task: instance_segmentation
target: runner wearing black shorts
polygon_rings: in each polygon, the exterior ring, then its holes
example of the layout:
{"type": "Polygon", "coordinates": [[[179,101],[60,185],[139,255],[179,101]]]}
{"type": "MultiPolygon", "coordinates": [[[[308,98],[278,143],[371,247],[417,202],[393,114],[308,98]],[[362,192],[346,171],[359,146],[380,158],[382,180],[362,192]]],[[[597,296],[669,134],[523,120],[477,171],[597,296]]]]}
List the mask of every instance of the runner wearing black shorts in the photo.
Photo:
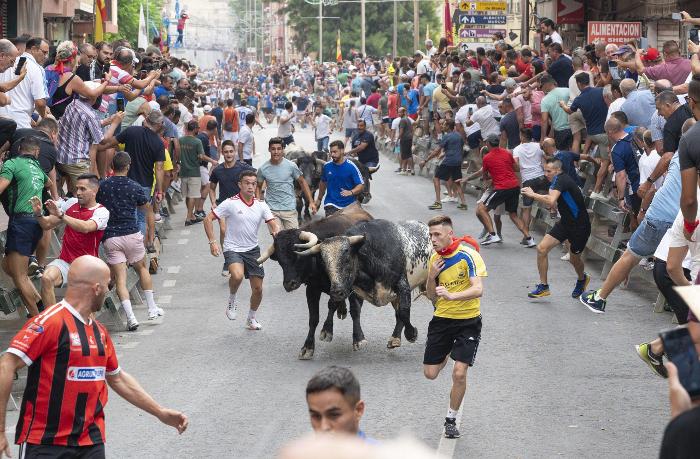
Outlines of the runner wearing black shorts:
{"type": "Polygon", "coordinates": [[[547,278],[548,268],[548,253],[555,247],[565,241],[569,241],[569,260],[577,274],[577,281],[571,296],[577,299],[585,290],[590,280],[590,276],[584,271],[584,264],[580,256],[585,248],[591,232],[591,225],[581,190],[570,176],[562,171],[562,162],[554,157],[546,160],[545,171],[545,176],[551,183],[548,195],[540,194],[528,187],[523,188],[522,193],[525,197],[538,201],[552,208],[556,204],[561,218],[543,238],[537,246],[538,255],[537,260],[540,282],[527,296],[531,298],[538,298],[551,295],[547,278]]]}
{"type": "Polygon", "coordinates": [[[431,219],[428,223],[432,245],[436,252],[430,258],[426,295],[433,303],[435,310],[434,315],[429,324],[424,359],[424,376],[434,381],[447,363],[449,355],[454,361],[449,407],[444,425],[446,438],[458,438],[460,434],[456,426],[456,418],[466,392],[467,371],[474,363],[480,340],[482,325],[480,307],[480,299],[483,290],[482,278],[487,276],[485,265],[477,250],[455,239],[451,219],[443,214],[431,219]]]}
{"type": "Polygon", "coordinates": [[[421,164],[421,168],[428,161],[444,152],[444,157],[440,165],[436,168],[433,180],[435,195],[435,202],[428,208],[432,210],[438,210],[442,209],[442,203],[440,197],[441,185],[441,181],[445,181],[447,189],[459,198],[460,204],[456,207],[460,210],[467,210],[463,189],[457,181],[462,179],[461,169],[465,140],[462,136],[455,128],[455,123],[452,119],[444,121],[445,133],[442,137],[439,144],[421,164]]]}

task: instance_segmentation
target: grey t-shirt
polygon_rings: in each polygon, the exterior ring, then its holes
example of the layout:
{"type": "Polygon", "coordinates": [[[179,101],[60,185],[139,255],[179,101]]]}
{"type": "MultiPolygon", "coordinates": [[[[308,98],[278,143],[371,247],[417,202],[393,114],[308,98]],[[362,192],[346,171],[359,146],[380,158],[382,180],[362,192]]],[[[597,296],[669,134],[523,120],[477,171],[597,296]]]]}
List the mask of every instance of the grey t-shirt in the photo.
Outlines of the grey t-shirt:
{"type": "Polygon", "coordinates": [[[520,144],[520,138],[519,125],[515,111],[511,111],[502,117],[500,124],[501,131],[504,132],[505,130],[508,141],[508,145],[507,148],[511,150],[520,144]]]}
{"type": "Polygon", "coordinates": [[[263,180],[267,182],[267,190],[265,196],[265,200],[271,210],[280,211],[290,211],[296,209],[296,197],[294,187],[294,182],[302,175],[297,165],[283,157],[280,164],[275,165],[268,161],[261,165],[257,172],[258,181],[262,182],[263,180]]]}

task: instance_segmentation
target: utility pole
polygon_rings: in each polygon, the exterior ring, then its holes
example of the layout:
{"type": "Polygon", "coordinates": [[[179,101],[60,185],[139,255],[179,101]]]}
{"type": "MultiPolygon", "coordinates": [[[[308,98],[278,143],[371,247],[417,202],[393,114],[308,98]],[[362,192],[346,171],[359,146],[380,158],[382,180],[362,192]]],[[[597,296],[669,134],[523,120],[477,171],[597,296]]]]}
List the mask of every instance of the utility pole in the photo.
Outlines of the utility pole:
{"type": "Polygon", "coordinates": [[[319,1],[319,44],[318,59],[319,63],[323,63],[323,2],[319,1]]]}
{"type": "Polygon", "coordinates": [[[252,25],[254,42],[255,54],[255,61],[260,62],[258,55],[258,32],[257,27],[258,29],[257,18],[257,0],[253,0],[253,21],[252,25]]]}
{"type": "Polygon", "coordinates": [[[529,0],[521,0],[521,35],[520,39],[521,45],[529,45],[529,23],[530,9],[529,0]]]}
{"type": "Polygon", "coordinates": [[[361,0],[360,4],[361,8],[361,52],[364,58],[366,56],[366,35],[365,12],[365,0],[361,0]]]}
{"type": "Polygon", "coordinates": [[[419,5],[418,0],[413,0],[413,20],[414,38],[413,36],[414,51],[420,49],[419,46],[420,31],[419,26],[419,5]]]}
{"type": "Polygon", "coordinates": [[[397,0],[393,0],[393,26],[392,49],[392,57],[396,58],[398,54],[397,45],[397,37],[398,15],[397,0]]]}

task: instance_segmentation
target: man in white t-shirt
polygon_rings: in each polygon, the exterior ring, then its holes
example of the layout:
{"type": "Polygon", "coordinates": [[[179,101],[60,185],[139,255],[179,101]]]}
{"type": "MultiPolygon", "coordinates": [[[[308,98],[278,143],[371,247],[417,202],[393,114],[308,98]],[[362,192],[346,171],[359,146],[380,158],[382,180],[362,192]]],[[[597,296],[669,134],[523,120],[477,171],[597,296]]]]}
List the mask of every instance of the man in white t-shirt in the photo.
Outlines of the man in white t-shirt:
{"type": "Polygon", "coordinates": [[[285,109],[279,117],[279,121],[278,132],[277,136],[283,139],[285,147],[292,143],[294,143],[294,139],[293,135],[294,129],[293,123],[296,116],[294,111],[294,107],[291,101],[285,104],[285,109]]]}
{"type": "Polygon", "coordinates": [[[252,158],[255,152],[255,141],[252,129],[255,123],[255,116],[250,112],[245,119],[245,125],[240,129],[238,139],[238,151],[239,159],[252,166],[252,158]]]}
{"type": "MultiPolygon", "coordinates": [[[[513,149],[513,157],[520,171],[523,188],[529,187],[534,190],[538,194],[548,194],[549,182],[545,177],[544,172],[544,153],[541,148],[539,142],[533,141],[532,134],[532,129],[523,127],[520,131],[520,139],[521,143],[513,149]]],[[[526,228],[529,228],[531,216],[531,207],[534,201],[533,198],[523,195],[522,200],[522,219],[526,228]]],[[[530,247],[534,247],[534,241],[530,238],[524,237],[520,244],[530,247]]]]}
{"type": "Polygon", "coordinates": [[[312,122],[315,132],[315,137],[317,144],[317,151],[329,152],[329,137],[332,132],[331,124],[332,120],[330,117],[323,113],[322,106],[318,103],[315,108],[315,115],[312,122]]]}
{"type": "MultiPolygon", "coordinates": [[[[645,183],[652,172],[653,172],[661,158],[656,149],[652,136],[651,130],[645,130],[643,136],[643,143],[644,153],[639,157],[638,164],[640,175],[640,183],[645,183]]],[[[665,175],[662,175],[653,183],[654,189],[657,190],[663,185],[665,175]]]]}
{"type": "Polygon", "coordinates": [[[230,274],[229,283],[230,294],[226,314],[230,320],[234,320],[237,314],[236,295],[244,277],[250,280],[251,291],[250,306],[246,326],[250,330],[259,330],[263,327],[255,318],[262,299],[262,286],[265,270],[256,262],[260,255],[258,232],[260,226],[264,221],[273,237],[278,233],[279,227],[267,203],[255,199],[257,184],[257,174],[253,169],[241,172],[238,183],[240,190],[238,194],[224,201],[208,214],[204,221],[204,228],[209,242],[211,254],[217,258],[221,253],[213,228],[213,219],[225,219],[226,229],[223,245],[224,260],[230,274]]]}
{"type": "Polygon", "coordinates": [[[2,114],[16,122],[18,129],[25,128],[31,128],[31,115],[36,110],[42,118],[48,113],[47,106],[48,95],[45,80],[45,74],[43,66],[49,51],[49,43],[43,38],[32,38],[27,43],[26,51],[15,59],[15,65],[9,68],[2,74],[1,81],[8,82],[15,79],[14,71],[19,60],[24,58],[26,70],[26,75],[22,81],[6,94],[12,102],[0,110],[2,114]]]}

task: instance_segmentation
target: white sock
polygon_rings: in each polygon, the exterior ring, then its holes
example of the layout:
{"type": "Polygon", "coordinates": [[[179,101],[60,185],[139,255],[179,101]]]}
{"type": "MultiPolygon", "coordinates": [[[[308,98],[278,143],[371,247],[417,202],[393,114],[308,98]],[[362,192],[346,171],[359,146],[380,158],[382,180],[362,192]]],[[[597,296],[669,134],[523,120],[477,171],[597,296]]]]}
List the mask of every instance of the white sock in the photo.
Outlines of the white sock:
{"type": "Polygon", "coordinates": [[[121,301],[122,308],[123,308],[127,316],[127,318],[133,318],[134,316],[133,310],[132,308],[131,301],[129,300],[125,300],[121,301]]]}
{"type": "Polygon", "coordinates": [[[157,306],[154,299],[154,295],[153,290],[144,290],[144,293],[149,311],[151,311],[157,308],[157,306]]]}
{"type": "Polygon", "coordinates": [[[235,303],[236,295],[236,293],[231,293],[229,297],[229,304],[232,305],[235,303]]]}
{"type": "Polygon", "coordinates": [[[256,311],[250,309],[248,315],[248,320],[251,320],[255,319],[256,311]]]}
{"type": "Polygon", "coordinates": [[[452,419],[456,419],[458,412],[458,410],[454,410],[450,408],[448,408],[447,416],[445,417],[452,419]]]}

